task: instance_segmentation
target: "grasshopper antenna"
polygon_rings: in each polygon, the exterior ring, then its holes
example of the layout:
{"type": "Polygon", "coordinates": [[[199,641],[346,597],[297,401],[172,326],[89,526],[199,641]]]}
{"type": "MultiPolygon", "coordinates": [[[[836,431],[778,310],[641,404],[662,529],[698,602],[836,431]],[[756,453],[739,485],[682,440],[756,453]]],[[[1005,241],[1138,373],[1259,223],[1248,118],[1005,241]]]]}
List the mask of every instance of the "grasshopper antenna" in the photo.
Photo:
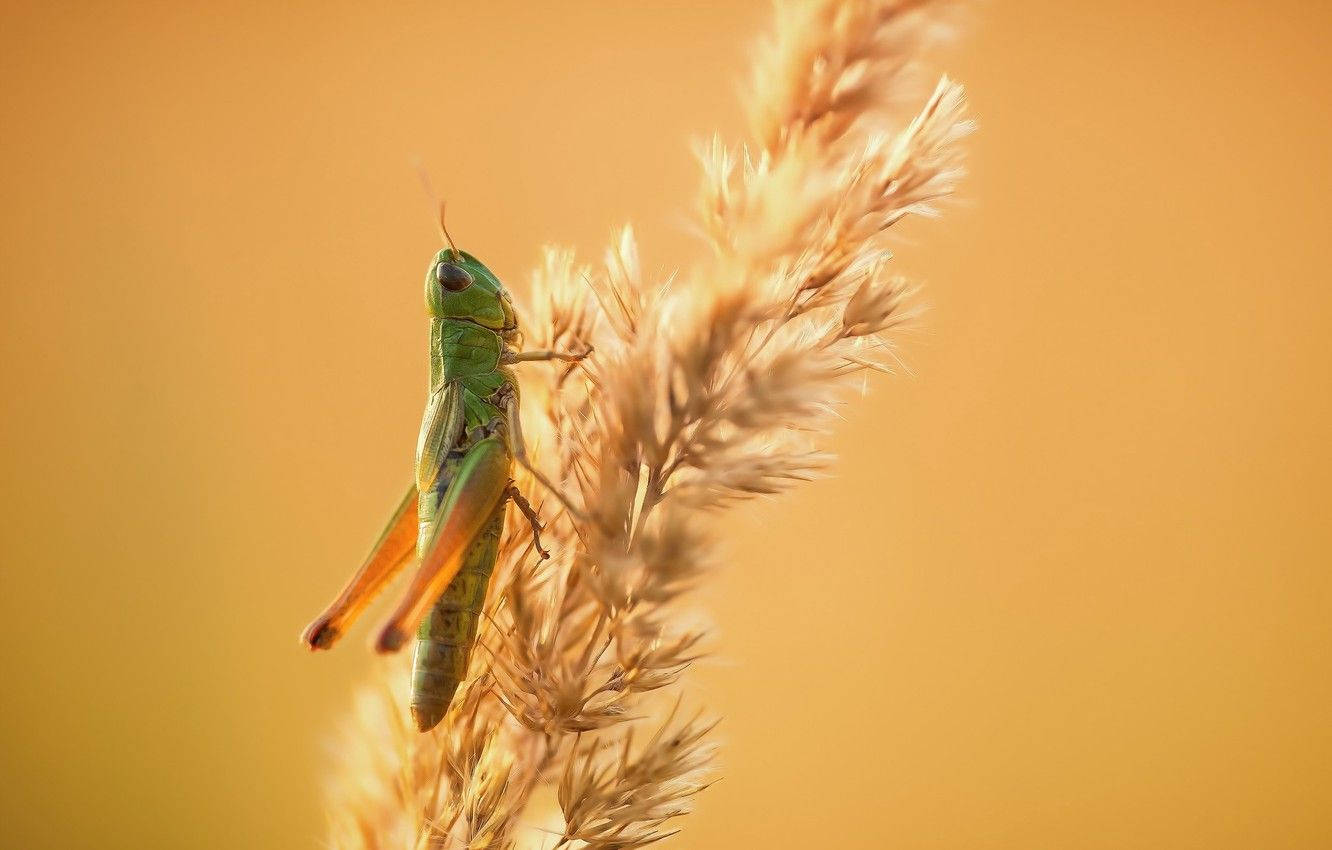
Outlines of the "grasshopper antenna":
{"type": "Polygon", "coordinates": [[[442,240],[448,244],[454,260],[458,260],[462,257],[446,227],[446,204],[435,191],[427,169],[418,159],[416,166],[423,188],[434,209],[438,211],[438,226],[442,240]]]}

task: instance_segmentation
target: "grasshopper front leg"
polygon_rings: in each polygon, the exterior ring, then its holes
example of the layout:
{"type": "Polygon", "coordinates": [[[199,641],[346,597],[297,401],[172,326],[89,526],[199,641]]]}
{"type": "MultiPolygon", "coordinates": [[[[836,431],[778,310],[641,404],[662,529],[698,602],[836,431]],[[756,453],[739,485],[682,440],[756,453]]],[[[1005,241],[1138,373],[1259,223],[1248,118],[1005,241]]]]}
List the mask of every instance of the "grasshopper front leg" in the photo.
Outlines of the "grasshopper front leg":
{"type": "Polygon", "coordinates": [[[413,554],[416,546],[418,515],[418,496],[416,487],[412,486],[408,490],[363,565],[330,606],[303,631],[300,641],[313,651],[330,648],[371,601],[376,593],[401,569],[413,554]]]}
{"type": "Polygon", "coordinates": [[[501,356],[500,363],[505,365],[521,362],[536,362],[554,360],[561,360],[567,362],[577,362],[583,360],[591,354],[593,350],[590,346],[586,351],[579,353],[567,352],[550,349],[541,349],[523,352],[517,352],[506,350],[501,356]]]}

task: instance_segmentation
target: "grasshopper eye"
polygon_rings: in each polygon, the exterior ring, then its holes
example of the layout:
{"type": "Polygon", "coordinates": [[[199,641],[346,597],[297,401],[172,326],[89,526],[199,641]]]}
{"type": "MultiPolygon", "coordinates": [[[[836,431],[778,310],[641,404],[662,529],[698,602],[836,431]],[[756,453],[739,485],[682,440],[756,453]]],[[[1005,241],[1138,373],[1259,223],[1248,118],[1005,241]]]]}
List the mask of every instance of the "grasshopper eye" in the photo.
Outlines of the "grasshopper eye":
{"type": "Polygon", "coordinates": [[[473,279],[470,273],[465,269],[452,263],[440,263],[436,270],[436,276],[438,281],[444,289],[453,292],[460,292],[472,285],[473,279]]]}

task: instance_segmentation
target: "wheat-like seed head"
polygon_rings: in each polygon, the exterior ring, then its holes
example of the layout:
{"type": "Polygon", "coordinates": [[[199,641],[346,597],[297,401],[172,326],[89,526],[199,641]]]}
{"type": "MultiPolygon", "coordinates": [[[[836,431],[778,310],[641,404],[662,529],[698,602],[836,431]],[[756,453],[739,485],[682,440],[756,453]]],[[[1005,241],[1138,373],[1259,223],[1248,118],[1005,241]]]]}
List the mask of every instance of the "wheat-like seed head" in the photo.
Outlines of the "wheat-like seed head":
{"type": "Polygon", "coordinates": [[[852,377],[892,364],[892,335],[912,320],[914,287],[891,270],[890,229],[904,217],[930,215],[961,177],[959,141],[969,130],[960,87],[945,78],[929,93],[919,89],[921,53],[943,32],[944,0],[825,0],[810,4],[779,4],[775,32],[757,51],[748,103],[753,138],[737,149],[715,140],[699,152],[703,173],[697,221],[712,251],[676,277],[661,282],[644,276],[633,231],[624,227],[597,268],[579,264],[571,251],[548,249],[533,277],[533,304],[524,327],[540,347],[596,351],[579,365],[529,369],[523,376],[524,429],[546,474],[565,488],[570,509],[519,479],[539,500],[552,561],[536,560],[525,528],[507,527],[468,684],[437,731],[421,736],[407,730],[400,695],[384,691],[364,701],[333,796],[334,844],[345,848],[512,847],[535,788],[553,782],[565,828],[540,842],[546,847],[634,848],[661,839],[714,770],[709,722],[666,720],[646,742],[635,746],[635,734],[705,649],[705,634],[684,624],[677,603],[716,561],[716,513],[737,500],[776,493],[826,472],[828,459],[818,446],[852,377]],[[915,116],[904,121],[901,106],[915,96],[915,116]]]}

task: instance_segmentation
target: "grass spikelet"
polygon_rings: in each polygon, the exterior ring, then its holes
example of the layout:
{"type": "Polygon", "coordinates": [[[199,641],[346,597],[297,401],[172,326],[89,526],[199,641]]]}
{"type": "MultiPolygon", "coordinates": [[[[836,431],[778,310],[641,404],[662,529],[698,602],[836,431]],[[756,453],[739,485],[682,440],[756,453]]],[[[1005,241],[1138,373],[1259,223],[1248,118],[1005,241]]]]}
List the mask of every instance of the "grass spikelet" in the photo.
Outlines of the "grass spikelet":
{"type": "Polygon", "coordinates": [[[827,0],[778,6],[775,30],[756,53],[748,100],[752,138],[739,147],[714,140],[702,148],[697,220],[711,250],[667,281],[644,275],[633,229],[620,230],[599,267],[580,264],[571,251],[548,248],[533,276],[532,309],[523,326],[536,346],[596,352],[580,363],[524,371],[524,427],[544,475],[562,485],[563,500],[520,481],[539,500],[552,560],[539,561],[520,522],[507,527],[468,684],[440,728],[417,736],[404,721],[403,695],[381,688],[362,699],[333,792],[333,846],[342,848],[512,847],[520,842],[548,848],[637,848],[665,838],[715,771],[711,721],[652,720],[672,699],[678,708],[681,676],[705,651],[705,633],[687,625],[678,603],[716,561],[717,513],[738,500],[776,494],[825,472],[829,460],[818,445],[854,378],[893,364],[893,336],[914,318],[913,285],[891,270],[890,230],[905,217],[932,215],[962,175],[959,142],[969,131],[961,88],[946,78],[922,88],[921,54],[941,36],[951,4],[938,0],[827,0]],[[541,786],[553,787],[565,826],[554,835],[524,831],[524,814],[541,786]]]}

